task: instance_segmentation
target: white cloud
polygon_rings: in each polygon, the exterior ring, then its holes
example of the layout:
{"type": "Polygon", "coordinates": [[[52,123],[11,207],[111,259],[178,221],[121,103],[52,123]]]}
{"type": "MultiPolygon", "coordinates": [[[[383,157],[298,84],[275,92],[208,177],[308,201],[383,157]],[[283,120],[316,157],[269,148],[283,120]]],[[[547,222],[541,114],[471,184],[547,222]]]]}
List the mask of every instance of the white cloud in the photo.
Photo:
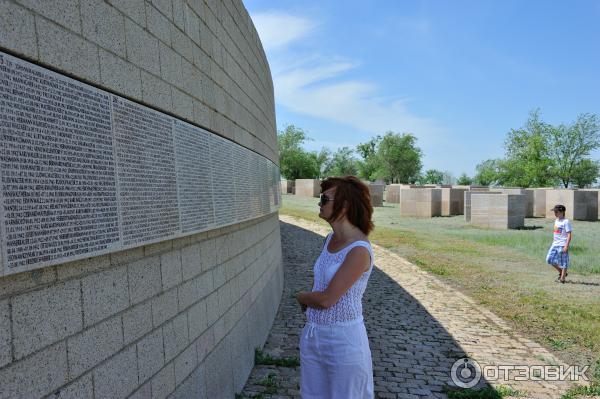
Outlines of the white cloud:
{"type": "Polygon", "coordinates": [[[312,32],[316,25],[314,22],[308,19],[281,12],[273,11],[257,13],[252,15],[252,19],[257,30],[263,46],[266,51],[274,50],[283,48],[291,43],[308,35],[312,32]]]}
{"type": "MultiPolygon", "coordinates": [[[[370,81],[347,78],[346,74],[362,65],[361,61],[344,59],[343,55],[329,54],[326,57],[319,55],[319,48],[304,54],[294,44],[315,35],[318,23],[311,19],[282,12],[271,11],[263,13],[253,14],[252,18],[267,52],[274,82],[276,102],[292,111],[310,116],[324,119],[353,127],[370,135],[382,134],[390,130],[397,132],[411,132],[417,136],[421,145],[431,144],[441,139],[441,128],[429,119],[415,115],[409,108],[409,101],[398,96],[392,99],[382,97],[380,87],[370,81]]],[[[427,31],[430,27],[418,25],[418,30],[427,31]]]]}

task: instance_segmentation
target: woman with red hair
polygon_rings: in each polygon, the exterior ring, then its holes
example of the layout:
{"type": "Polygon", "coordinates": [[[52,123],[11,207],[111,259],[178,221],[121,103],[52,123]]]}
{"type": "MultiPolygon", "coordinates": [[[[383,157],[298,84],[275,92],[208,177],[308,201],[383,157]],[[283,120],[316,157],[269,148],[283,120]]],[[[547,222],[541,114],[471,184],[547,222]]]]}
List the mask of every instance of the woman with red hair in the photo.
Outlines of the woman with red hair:
{"type": "Polygon", "coordinates": [[[368,187],[354,176],[339,178],[328,178],[321,183],[320,210],[319,216],[331,225],[333,232],[327,236],[321,253],[314,266],[314,284],[311,292],[301,292],[297,294],[297,299],[306,315],[307,322],[302,332],[300,342],[301,377],[300,388],[303,399],[325,398],[330,399],[365,399],[374,397],[371,353],[362,313],[362,299],[375,259],[367,236],[373,228],[371,218],[373,212],[368,187]]]}

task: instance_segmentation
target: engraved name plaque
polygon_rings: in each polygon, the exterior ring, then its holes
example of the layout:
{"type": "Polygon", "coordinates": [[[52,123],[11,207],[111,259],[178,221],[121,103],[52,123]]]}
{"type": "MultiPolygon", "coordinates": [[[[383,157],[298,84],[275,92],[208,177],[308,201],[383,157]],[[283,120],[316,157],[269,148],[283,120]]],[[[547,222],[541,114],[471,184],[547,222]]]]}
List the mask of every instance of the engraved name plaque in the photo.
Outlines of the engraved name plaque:
{"type": "Polygon", "coordinates": [[[279,168],[269,160],[237,144],[184,121],[9,55],[0,52],[0,255],[0,275],[7,275],[175,238],[259,217],[277,211],[280,201],[279,168]]]}

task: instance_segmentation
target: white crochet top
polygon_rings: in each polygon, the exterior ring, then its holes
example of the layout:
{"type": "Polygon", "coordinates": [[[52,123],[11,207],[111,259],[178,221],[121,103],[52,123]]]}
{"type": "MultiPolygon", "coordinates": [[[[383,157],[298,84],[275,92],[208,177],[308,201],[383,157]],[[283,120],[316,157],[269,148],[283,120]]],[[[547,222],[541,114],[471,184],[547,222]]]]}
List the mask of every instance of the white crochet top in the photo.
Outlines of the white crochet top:
{"type": "Polygon", "coordinates": [[[371,260],[369,269],[365,272],[362,275],[334,305],[326,309],[322,309],[308,308],[306,312],[307,320],[316,324],[327,325],[333,325],[348,322],[356,319],[362,316],[362,297],[365,291],[374,263],[373,261],[374,257],[370,243],[365,241],[356,241],[337,252],[331,254],[328,250],[328,245],[333,233],[330,233],[327,237],[322,251],[315,263],[314,268],[314,282],[312,291],[324,291],[335,274],[344,261],[346,256],[351,249],[355,247],[360,246],[367,248],[369,252],[371,260]]]}

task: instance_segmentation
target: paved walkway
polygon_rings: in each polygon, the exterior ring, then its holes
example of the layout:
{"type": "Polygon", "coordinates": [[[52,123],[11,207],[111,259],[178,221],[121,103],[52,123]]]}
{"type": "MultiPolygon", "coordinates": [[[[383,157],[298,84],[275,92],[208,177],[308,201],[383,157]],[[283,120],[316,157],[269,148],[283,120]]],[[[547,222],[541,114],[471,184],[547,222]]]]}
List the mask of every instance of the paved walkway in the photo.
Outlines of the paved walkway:
{"type": "MultiPolygon", "coordinates": [[[[453,385],[449,374],[454,362],[466,356],[475,359],[482,367],[488,365],[530,365],[561,364],[553,355],[539,345],[516,334],[506,323],[461,293],[400,257],[378,246],[374,246],[377,267],[372,274],[364,300],[364,313],[373,359],[376,398],[446,398],[444,387],[453,385]]],[[[294,297],[294,292],[311,289],[313,263],[320,251],[326,230],[313,223],[285,216],[280,216],[285,274],[285,285],[280,308],[263,352],[275,357],[299,357],[298,342],[304,319],[294,297]]],[[[256,365],[242,393],[245,398],[257,397],[299,398],[299,368],[256,365]]],[[[527,392],[527,396],[535,399],[558,398],[568,387],[566,382],[525,381],[503,380],[500,372],[500,380],[483,379],[478,386],[489,384],[493,386],[503,385],[527,392]]]]}

